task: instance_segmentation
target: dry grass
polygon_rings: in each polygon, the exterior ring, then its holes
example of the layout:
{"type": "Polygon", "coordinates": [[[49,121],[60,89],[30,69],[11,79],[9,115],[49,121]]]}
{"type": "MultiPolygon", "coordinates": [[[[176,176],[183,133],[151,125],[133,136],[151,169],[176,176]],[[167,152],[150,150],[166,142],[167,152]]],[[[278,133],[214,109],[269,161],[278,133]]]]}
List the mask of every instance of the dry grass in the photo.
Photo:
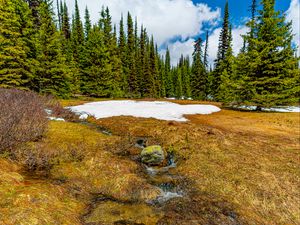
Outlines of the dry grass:
{"type": "MultiPolygon", "coordinates": [[[[111,197],[123,202],[142,201],[157,197],[157,190],[149,185],[139,173],[138,165],[126,157],[121,157],[122,153],[133,155],[139,153],[129,145],[137,137],[147,137],[149,144],[161,144],[165,149],[175,151],[178,159],[178,166],[174,171],[187,179],[187,187],[193,189],[192,202],[184,200],[180,203],[176,202],[166,205],[169,210],[160,222],[168,221],[172,224],[206,224],[212,220],[211,224],[226,224],[226,217],[218,217],[220,211],[229,210],[235,212],[244,224],[300,224],[300,156],[299,129],[300,119],[298,113],[255,113],[224,110],[211,115],[200,115],[188,116],[191,122],[183,123],[128,117],[119,117],[97,120],[90,118],[90,122],[95,123],[112,131],[114,136],[107,136],[100,133],[94,128],[75,123],[51,122],[46,138],[39,142],[30,144],[50,153],[53,165],[50,170],[50,179],[36,181],[19,173],[20,166],[6,159],[0,159],[0,217],[5,224],[19,224],[23,215],[27,224],[80,224],[79,217],[85,213],[86,205],[94,194],[111,197]]],[[[82,100],[64,101],[64,105],[82,104],[82,100]]],[[[195,103],[187,101],[174,101],[185,105],[195,103]]],[[[109,208],[101,208],[105,213],[109,208]]]]}
{"type": "Polygon", "coordinates": [[[151,119],[142,119],[130,117],[121,117],[98,120],[97,123],[112,130],[115,135],[127,135],[141,137],[148,137],[167,148],[174,148],[180,158],[178,172],[194,181],[198,193],[208,193],[229,203],[247,224],[300,224],[299,204],[300,200],[300,132],[299,128],[300,118],[298,113],[264,113],[244,112],[224,110],[218,113],[210,115],[200,115],[188,116],[191,122],[187,123],[168,122],[151,119]]]}

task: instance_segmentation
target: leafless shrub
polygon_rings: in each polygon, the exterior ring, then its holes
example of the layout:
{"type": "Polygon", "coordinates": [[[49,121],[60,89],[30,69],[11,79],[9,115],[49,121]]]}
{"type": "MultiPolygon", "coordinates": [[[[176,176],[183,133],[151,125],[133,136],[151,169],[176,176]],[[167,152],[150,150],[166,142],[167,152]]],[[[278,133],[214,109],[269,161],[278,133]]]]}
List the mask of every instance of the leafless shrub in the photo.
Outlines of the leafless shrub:
{"type": "Polygon", "coordinates": [[[66,108],[62,107],[62,106],[57,99],[56,99],[52,96],[47,96],[45,99],[45,104],[47,109],[51,111],[51,116],[65,119],[66,120],[72,122],[77,122],[80,120],[78,115],[77,115],[70,110],[66,108]]]}
{"type": "Polygon", "coordinates": [[[41,97],[36,94],[32,92],[12,89],[0,89],[0,152],[7,150],[11,150],[19,144],[30,141],[35,141],[42,137],[47,127],[47,121],[46,114],[44,108],[44,103],[41,97]]]}

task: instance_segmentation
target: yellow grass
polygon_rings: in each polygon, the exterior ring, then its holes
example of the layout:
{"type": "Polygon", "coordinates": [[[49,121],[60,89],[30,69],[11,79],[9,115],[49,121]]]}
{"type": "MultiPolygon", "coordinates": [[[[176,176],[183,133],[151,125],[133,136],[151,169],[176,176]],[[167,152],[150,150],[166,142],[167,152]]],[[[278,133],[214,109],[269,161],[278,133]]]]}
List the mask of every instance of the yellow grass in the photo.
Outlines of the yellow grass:
{"type": "MultiPolygon", "coordinates": [[[[107,136],[88,126],[74,123],[51,122],[46,138],[37,143],[33,143],[29,146],[37,145],[41,151],[52,152],[54,166],[50,172],[51,176],[46,179],[35,180],[22,173],[21,166],[5,157],[0,158],[0,224],[62,224],[81,224],[80,217],[87,212],[87,207],[94,195],[108,196],[122,202],[142,202],[157,197],[158,193],[140,174],[138,165],[127,157],[123,157],[124,154],[135,155],[140,152],[130,145],[138,137],[147,137],[149,144],[161,144],[166,150],[175,151],[179,166],[172,172],[186,178],[187,182],[186,186],[194,191],[192,196],[194,204],[187,203],[181,212],[186,216],[176,218],[174,213],[168,214],[169,224],[189,224],[188,218],[199,224],[206,224],[207,210],[218,207],[222,207],[223,203],[236,213],[244,224],[300,224],[300,144],[299,113],[262,113],[222,110],[221,112],[209,115],[199,115],[187,116],[190,121],[186,123],[173,122],[129,117],[118,117],[99,120],[90,119],[90,121],[112,131],[114,136],[107,136]],[[198,210],[205,213],[193,213],[198,210]]],[[[108,212],[110,208],[123,210],[124,207],[130,210],[122,213],[125,217],[132,217],[132,210],[140,205],[124,205],[111,202],[99,206],[89,219],[94,222],[93,216],[97,217],[97,212],[108,212]]],[[[155,221],[163,216],[160,212],[149,220],[148,215],[141,212],[141,221],[155,221]]],[[[66,106],[80,104],[89,100],[69,100],[62,102],[66,106]]],[[[191,104],[196,103],[189,101],[173,101],[183,104],[191,104]]],[[[109,221],[115,217],[114,213],[105,220],[109,221]]],[[[145,212],[152,211],[145,206],[145,212]]]]}

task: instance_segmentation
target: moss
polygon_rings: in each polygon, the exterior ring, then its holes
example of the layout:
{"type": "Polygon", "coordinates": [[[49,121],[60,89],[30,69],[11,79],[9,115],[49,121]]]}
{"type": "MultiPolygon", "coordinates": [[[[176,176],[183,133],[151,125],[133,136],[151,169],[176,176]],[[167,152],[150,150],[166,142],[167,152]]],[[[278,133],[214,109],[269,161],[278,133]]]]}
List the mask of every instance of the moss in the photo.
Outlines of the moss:
{"type": "Polygon", "coordinates": [[[87,217],[85,221],[87,223],[111,224],[115,224],[117,222],[121,222],[121,221],[129,223],[135,224],[139,224],[156,225],[159,220],[162,216],[162,214],[150,206],[145,204],[128,204],[120,203],[109,201],[98,204],[98,205],[88,217],[87,217]]]}

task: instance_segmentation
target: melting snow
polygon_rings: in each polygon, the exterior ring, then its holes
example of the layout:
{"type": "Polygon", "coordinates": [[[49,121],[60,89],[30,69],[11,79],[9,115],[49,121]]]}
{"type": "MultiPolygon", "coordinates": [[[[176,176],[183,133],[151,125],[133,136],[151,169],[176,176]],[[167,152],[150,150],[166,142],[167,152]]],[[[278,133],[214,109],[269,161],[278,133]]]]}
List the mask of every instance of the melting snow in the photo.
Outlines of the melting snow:
{"type": "Polygon", "coordinates": [[[178,121],[183,122],[188,120],[182,116],[184,115],[199,114],[209,114],[220,111],[220,108],[212,105],[180,105],[175,103],[159,101],[141,101],[123,100],[121,101],[106,101],[86,103],[87,104],[71,107],[69,107],[72,111],[76,113],[81,115],[81,118],[85,118],[89,115],[95,116],[97,119],[102,118],[106,118],[116,116],[130,116],[148,118],[154,118],[162,120],[178,121]]]}
{"type": "MultiPolygon", "coordinates": [[[[287,107],[282,106],[282,107],[263,108],[262,107],[262,111],[275,112],[285,112],[283,113],[292,112],[300,112],[300,107],[292,106],[285,106],[287,107]]],[[[239,106],[236,108],[250,110],[252,111],[255,111],[257,107],[255,106],[239,106]]]]}
{"type": "Polygon", "coordinates": [[[47,117],[48,119],[52,121],[56,121],[65,122],[65,119],[61,118],[53,117],[47,117]]]}

